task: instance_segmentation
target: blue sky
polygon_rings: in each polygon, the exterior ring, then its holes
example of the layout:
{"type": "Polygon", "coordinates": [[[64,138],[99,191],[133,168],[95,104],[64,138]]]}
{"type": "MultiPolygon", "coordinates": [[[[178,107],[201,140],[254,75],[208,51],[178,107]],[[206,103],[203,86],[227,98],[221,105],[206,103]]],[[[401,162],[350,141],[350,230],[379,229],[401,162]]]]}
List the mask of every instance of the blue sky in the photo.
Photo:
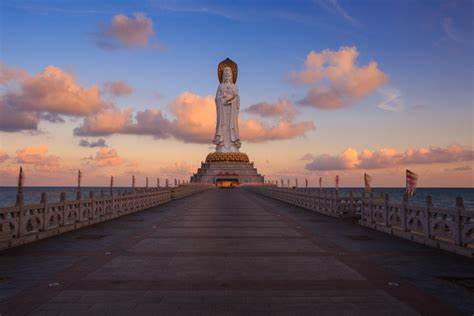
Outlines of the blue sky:
{"type": "MultiPolygon", "coordinates": [[[[472,146],[473,90],[472,58],[473,54],[472,1],[335,1],[329,0],[295,1],[46,1],[2,1],[0,60],[7,65],[23,69],[33,76],[50,64],[74,74],[78,84],[86,87],[116,80],[124,81],[133,88],[133,93],[113,100],[117,107],[141,110],[156,108],[168,113],[168,105],[186,90],[201,96],[214,95],[216,88],[216,64],[227,56],[238,62],[240,71],[238,83],[241,95],[242,109],[260,102],[276,102],[281,99],[288,99],[295,103],[299,112],[298,119],[313,121],[317,129],[308,132],[301,138],[265,142],[265,152],[259,144],[249,143],[246,151],[255,151],[256,161],[267,161],[266,151],[277,152],[290,146],[295,150],[285,158],[297,164],[298,157],[305,153],[337,155],[347,147],[376,150],[387,147],[403,151],[410,147],[459,145],[472,146]],[[288,79],[291,72],[301,71],[309,52],[336,51],[346,46],[356,47],[359,54],[356,64],[363,67],[373,60],[389,79],[386,84],[341,109],[325,110],[296,104],[308,93],[308,87],[293,85],[288,79]],[[96,44],[100,32],[110,24],[113,17],[121,13],[129,17],[135,12],[142,13],[152,20],[154,32],[147,47],[104,49],[96,44]],[[385,90],[394,91],[404,109],[393,113],[377,107],[386,97],[385,90]]],[[[68,117],[67,124],[40,123],[50,138],[40,139],[51,148],[60,147],[66,140],[59,141],[56,134],[65,132],[73,140],[72,130],[81,119],[68,117]]],[[[209,145],[198,145],[148,138],[142,142],[178,148],[198,149],[194,160],[208,150],[209,145]]],[[[27,135],[21,133],[2,133],[2,146],[12,153],[16,142],[28,146],[27,135]]],[[[276,159],[274,172],[287,167],[282,159],[276,159]]],[[[129,144],[129,138],[143,136],[124,136],[120,143],[129,144]]],[[[72,147],[63,153],[72,157],[72,147]]],[[[111,140],[119,136],[109,135],[111,140]]]]}

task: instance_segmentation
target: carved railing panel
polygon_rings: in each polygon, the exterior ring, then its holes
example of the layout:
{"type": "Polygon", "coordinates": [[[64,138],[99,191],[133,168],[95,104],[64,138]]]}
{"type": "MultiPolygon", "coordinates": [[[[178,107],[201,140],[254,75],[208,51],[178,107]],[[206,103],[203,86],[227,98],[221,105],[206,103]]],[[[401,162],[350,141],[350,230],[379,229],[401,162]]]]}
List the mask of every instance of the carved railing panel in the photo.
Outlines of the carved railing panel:
{"type": "Polygon", "coordinates": [[[112,196],[101,195],[96,197],[91,193],[88,199],[83,199],[79,193],[77,200],[67,201],[65,193],[61,194],[61,202],[48,203],[45,193],[40,204],[14,206],[0,208],[0,250],[28,242],[33,240],[22,238],[37,234],[37,239],[45,238],[44,232],[60,233],[59,227],[74,225],[80,223],[80,227],[106,220],[108,216],[115,217],[139,211],[165,203],[173,199],[181,198],[205,190],[211,186],[194,184],[192,185],[182,185],[175,188],[141,189],[126,193],[121,192],[112,196]]]}
{"type": "Polygon", "coordinates": [[[388,195],[375,198],[371,195],[359,197],[352,196],[346,197],[341,197],[336,194],[327,194],[321,191],[312,191],[301,189],[281,188],[273,186],[248,186],[249,189],[259,194],[288,203],[292,205],[311,210],[327,215],[338,217],[349,216],[360,217],[359,224],[366,226],[425,244],[468,256],[474,256],[474,212],[465,210],[463,204],[462,198],[456,199],[456,207],[452,209],[444,209],[433,207],[431,197],[427,197],[426,207],[413,205],[406,199],[401,203],[394,203],[390,201],[388,195]]]}

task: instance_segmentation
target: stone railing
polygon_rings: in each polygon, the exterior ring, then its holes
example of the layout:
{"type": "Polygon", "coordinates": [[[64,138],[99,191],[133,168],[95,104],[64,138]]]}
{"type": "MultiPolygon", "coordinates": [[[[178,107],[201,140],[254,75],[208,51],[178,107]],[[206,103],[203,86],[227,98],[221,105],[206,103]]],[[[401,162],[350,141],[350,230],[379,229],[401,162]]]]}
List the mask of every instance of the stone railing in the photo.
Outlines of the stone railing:
{"type": "Polygon", "coordinates": [[[41,194],[41,201],[37,204],[24,205],[20,202],[17,206],[0,208],[0,250],[28,243],[101,222],[107,221],[124,215],[133,213],[143,210],[208,189],[210,186],[198,184],[187,184],[172,188],[135,189],[129,192],[121,192],[106,196],[102,194],[95,196],[91,191],[88,198],[81,198],[80,193],[77,200],[66,200],[66,193],[61,193],[60,202],[48,202],[46,193],[41,194]]]}
{"type": "Polygon", "coordinates": [[[318,212],[333,217],[355,217],[359,216],[363,204],[361,198],[357,198],[352,195],[348,197],[341,197],[334,193],[318,194],[303,189],[287,188],[282,188],[274,186],[249,186],[248,188],[253,191],[262,195],[272,198],[300,207],[318,212]]]}
{"type": "Polygon", "coordinates": [[[400,203],[392,202],[387,194],[381,198],[375,198],[371,195],[359,197],[340,197],[336,194],[320,194],[302,189],[280,188],[273,186],[256,186],[248,188],[256,193],[300,207],[334,217],[351,217],[358,218],[360,225],[433,247],[470,257],[474,257],[474,211],[464,210],[463,198],[457,198],[455,207],[451,209],[443,209],[433,206],[432,198],[428,195],[425,206],[412,205],[406,198],[400,203]]]}

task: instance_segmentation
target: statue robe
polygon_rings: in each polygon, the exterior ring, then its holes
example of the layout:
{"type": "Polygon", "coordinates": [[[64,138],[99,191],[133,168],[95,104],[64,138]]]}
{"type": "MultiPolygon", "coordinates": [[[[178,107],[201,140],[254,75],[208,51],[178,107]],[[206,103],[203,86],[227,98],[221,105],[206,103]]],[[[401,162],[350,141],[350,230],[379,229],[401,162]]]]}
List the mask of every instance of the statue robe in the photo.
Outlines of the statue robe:
{"type": "Polygon", "coordinates": [[[232,83],[220,83],[215,98],[217,116],[216,123],[216,131],[214,139],[214,143],[216,144],[216,151],[221,152],[239,152],[240,140],[238,124],[238,117],[240,106],[240,100],[237,87],[232,83]],[[233,98],[230,102],[226,101],[231,98],[233,98]]]}

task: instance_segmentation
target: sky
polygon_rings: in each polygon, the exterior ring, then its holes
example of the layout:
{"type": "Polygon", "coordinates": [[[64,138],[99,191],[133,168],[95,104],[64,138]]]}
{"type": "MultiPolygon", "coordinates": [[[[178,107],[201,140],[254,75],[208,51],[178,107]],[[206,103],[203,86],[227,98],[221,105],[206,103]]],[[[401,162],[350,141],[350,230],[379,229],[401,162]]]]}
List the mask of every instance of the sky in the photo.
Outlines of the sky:
{"type": "Polygon", "coordinates": [[[20,164],[25,169],[26,185],[74,185],[78,168],[82,171],[84,185],[107,185],[112,174],[117,185],[130,185],[132,175],[136,176],[138,185],[144,185],[146,179],[188,179],[213,148],[211,142],[215,127],[215,95],[218,83],[216,69],[219,62],[229,56],[239,65],[238,84],[241,103],[239,123],[243,145],[241,151],[246,152],[267,180],[297,179],[303,184],[305,177],[314,187],[322,176],[324,186],[333,186],[335,176],[339,174],[341,186],[358,187],[363,185],[363,173],[370,173],[374,187],[400,187],[405,185],[405,168],[418,173],[420,187],[474,187],[473,94],[473,1],[436,1],[317,0],[299,1],[18,1],[1,1],[0,20],[0,185],[15,185],[20,164]]]}

